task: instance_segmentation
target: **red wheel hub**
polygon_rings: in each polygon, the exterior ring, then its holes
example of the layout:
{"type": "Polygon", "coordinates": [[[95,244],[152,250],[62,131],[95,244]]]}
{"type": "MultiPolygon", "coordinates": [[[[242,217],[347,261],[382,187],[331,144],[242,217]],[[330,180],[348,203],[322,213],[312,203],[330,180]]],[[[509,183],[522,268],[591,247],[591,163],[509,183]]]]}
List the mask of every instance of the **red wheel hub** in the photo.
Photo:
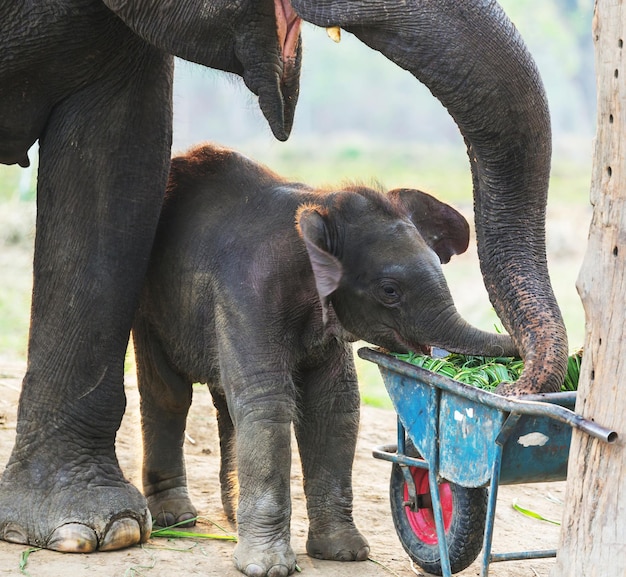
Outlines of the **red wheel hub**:
{"type": "MultiPolygon", "coordinates": [[[[416,536],[424,543],[430,545],[436,545],[438,541],[436,530],[436,526],[432,508],[422,508],[412,511],[410,507],[405,507],[405,512],[410,525],[416,536]]],[[[439,485],[439,495],[443,513],[444,527],[446,534],[451,524],[453,509],[453,503],[452,492],[449,483],[443,483],[439,485]]],[[[409,467],[415,484],[417,495],[430,495],[430,491],[428,475],[428,470],[417,467],[409,467]]],[[[404,500],[408,502],[409,498],[408,488],[405,482],[404,489],[404,500]]]]}

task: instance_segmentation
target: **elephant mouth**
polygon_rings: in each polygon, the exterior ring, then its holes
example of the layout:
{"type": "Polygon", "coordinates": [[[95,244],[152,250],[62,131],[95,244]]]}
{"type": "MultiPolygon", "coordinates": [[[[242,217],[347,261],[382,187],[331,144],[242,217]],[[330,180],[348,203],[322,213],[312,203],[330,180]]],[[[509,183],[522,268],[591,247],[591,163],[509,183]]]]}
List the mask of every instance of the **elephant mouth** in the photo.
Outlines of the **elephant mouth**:
{"type": "Polygon", "coordinates": [[[274,0],[277,28],[278,41],[281,48],[281,52],[283,64],[283,68],[286,69],[293,65],[297,56],[297,50],[302,20],[296,13],[288,0],[274,0]]]}
{"type": "Polygon", "coordinates": [[[417,344],[416,344],[409,346],[412,351],[422,355],[430,356],[432,351],[432,347],[429,345],[417,344]]]}
{"type": "MultiPolygon", "coordinates": [[[[416,342],[409,341],[403,338],[398,332],[394,330],[394,339],[405,351],[409,351],[424,355],[431,356],[432,346],[416,342]]],[[[405,352],[403,351],[394,351],[397,352],[405,352]]]]}

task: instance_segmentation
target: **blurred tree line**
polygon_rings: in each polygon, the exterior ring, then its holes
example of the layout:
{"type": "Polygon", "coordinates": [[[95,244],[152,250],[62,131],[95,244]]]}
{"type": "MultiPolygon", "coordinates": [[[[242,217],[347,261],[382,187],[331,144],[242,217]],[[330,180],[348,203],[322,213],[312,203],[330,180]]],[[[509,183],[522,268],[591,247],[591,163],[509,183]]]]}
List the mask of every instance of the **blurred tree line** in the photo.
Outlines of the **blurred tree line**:
{"type": "MultiPolygon", "coordinates": [[[[303,28],[304,53],[300,97],[290,144],[312,139],[354,140],[398,143],[462,144],[457,128],[438,101],[407,72],[400,69],[347,33],[343,32],[341,44],[334,44],[323,30],[305,24],[303,28]]],[[[589,143],[584,152],[587,157],[595,126],[595,83],[591,26],[594,0],[501,0],[501,4],[520,31],[536,61],[545,84],[551,110],[555,143],[577,139],[589,143]]],[[[277,147],[253,97],[241,83],[223,74],[178,61],[175,90],[175,133],[174,150],[179,151],[194,143],[208,139],[234,146],[260,138],[265,146],[277,147]]]]}
{"type": "MultiPolygon", "coordinates": [[[[470,187],[463,142],[455,124],[437,100],[411,75],[345,32],[340,43],[336,45],[322,29],[306,24],[302,28],[304,51],[300,95],[292,134],[287,144],[280,143],[273,138],[253,96],[238,78],[177,60],[174,93],[174,152],[181,152],[196,143],[209,140],[238,148],[285,174],[313,182],[364,173],[366,167],[389,185],[406,185],[402,172],[410,168],[421,175],[431,172],[424,185],[439,191],[470,187]],[[387,174],[397,174],[397,181],[391,181],[387,174]]],[[[591,23],[593,15],[593,0],[499,0],[502,6],[520,31],[536,61],[546,87],[551,110],[555,147],[554,164],[567,164],[565,171],[576,170],[585,176],[590,170],[592,137],[595,131],[595,77],[591,23]]],[[[15,197],[25,200],[34,199],[37,151],[36,144],[30,154],[32,168],[0,167],[0,200],[15,197]]]]}

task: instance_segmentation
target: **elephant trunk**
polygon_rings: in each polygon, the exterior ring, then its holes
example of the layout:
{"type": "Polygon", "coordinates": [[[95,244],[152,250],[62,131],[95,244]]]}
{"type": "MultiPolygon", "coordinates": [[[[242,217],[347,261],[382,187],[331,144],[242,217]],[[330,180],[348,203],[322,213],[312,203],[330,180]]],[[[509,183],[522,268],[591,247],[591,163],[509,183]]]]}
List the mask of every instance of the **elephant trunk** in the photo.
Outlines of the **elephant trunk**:
{"type": "Polygon", "coordinates": [[[517,394],[559,390],[566,370],[568,348],[565,327],[549,280],[545,244],[545,216],[551,152],[550,120],[545,93],[536,67],[516,29],[494,0],[421,0],[394,5],[393,10],[384,10],[379,5],[367,10],[364,3],[348,0],[323,3],[301,0],[292,3],[303,18],[321,26],[341,26],[412,74],[429,88],[453,117],[466,141],[473,176],[475,217],[479,259],[490,300],[525,361],[525,370],[517,385],[517,394]]]}
{"type": "Polygon", "coordinates": [[[500,357],[520,357],[520,352],[510,335],[484,331],[469,324],[458,312],[455,305],[444,275],[440,267],[432,268],[420,281],[420,291],[423,299],[414,311],[416,316],[408,321],[407,325],[398,331],[400,334],[411,335],[418,343],[456,353],[500,357]]]}
{"type": "Polygon", "coordinates": [[[474,327],[465,321],[452,305],[449,313],[444,317],[440,314],[437,319],[437,323],[431,337],[426,339],[429,344],[451,352],[469,355],[480,355],[498,357],[519,357],[518,349],[509,335],[487,332],[474,327]]]}

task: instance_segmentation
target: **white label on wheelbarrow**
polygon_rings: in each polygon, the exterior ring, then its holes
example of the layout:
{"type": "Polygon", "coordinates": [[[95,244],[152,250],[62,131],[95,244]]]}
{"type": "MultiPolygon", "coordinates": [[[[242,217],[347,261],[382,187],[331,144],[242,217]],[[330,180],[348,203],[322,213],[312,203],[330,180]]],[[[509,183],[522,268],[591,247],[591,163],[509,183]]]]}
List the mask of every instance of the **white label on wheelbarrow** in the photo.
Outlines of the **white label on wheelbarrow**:
{"type": "MultiPolygon", "coordinates": [[[[461,411],[455,410],[454,413],[454,419],[459,422],[460,422],[464,421],[465,417],[461,411]]],[[[465,408],[465,412],[468,418],[473,418],[474,416],[473,408],[465,408]]]]}
{"type": "Polygon", "coordinates": [[[537,446],[541,446],[545,445],[549,441],[549,437],[539,432],[532,432],[534,433],[529,433],[518,438],[518,443],[524,447],[537,446]]]}

